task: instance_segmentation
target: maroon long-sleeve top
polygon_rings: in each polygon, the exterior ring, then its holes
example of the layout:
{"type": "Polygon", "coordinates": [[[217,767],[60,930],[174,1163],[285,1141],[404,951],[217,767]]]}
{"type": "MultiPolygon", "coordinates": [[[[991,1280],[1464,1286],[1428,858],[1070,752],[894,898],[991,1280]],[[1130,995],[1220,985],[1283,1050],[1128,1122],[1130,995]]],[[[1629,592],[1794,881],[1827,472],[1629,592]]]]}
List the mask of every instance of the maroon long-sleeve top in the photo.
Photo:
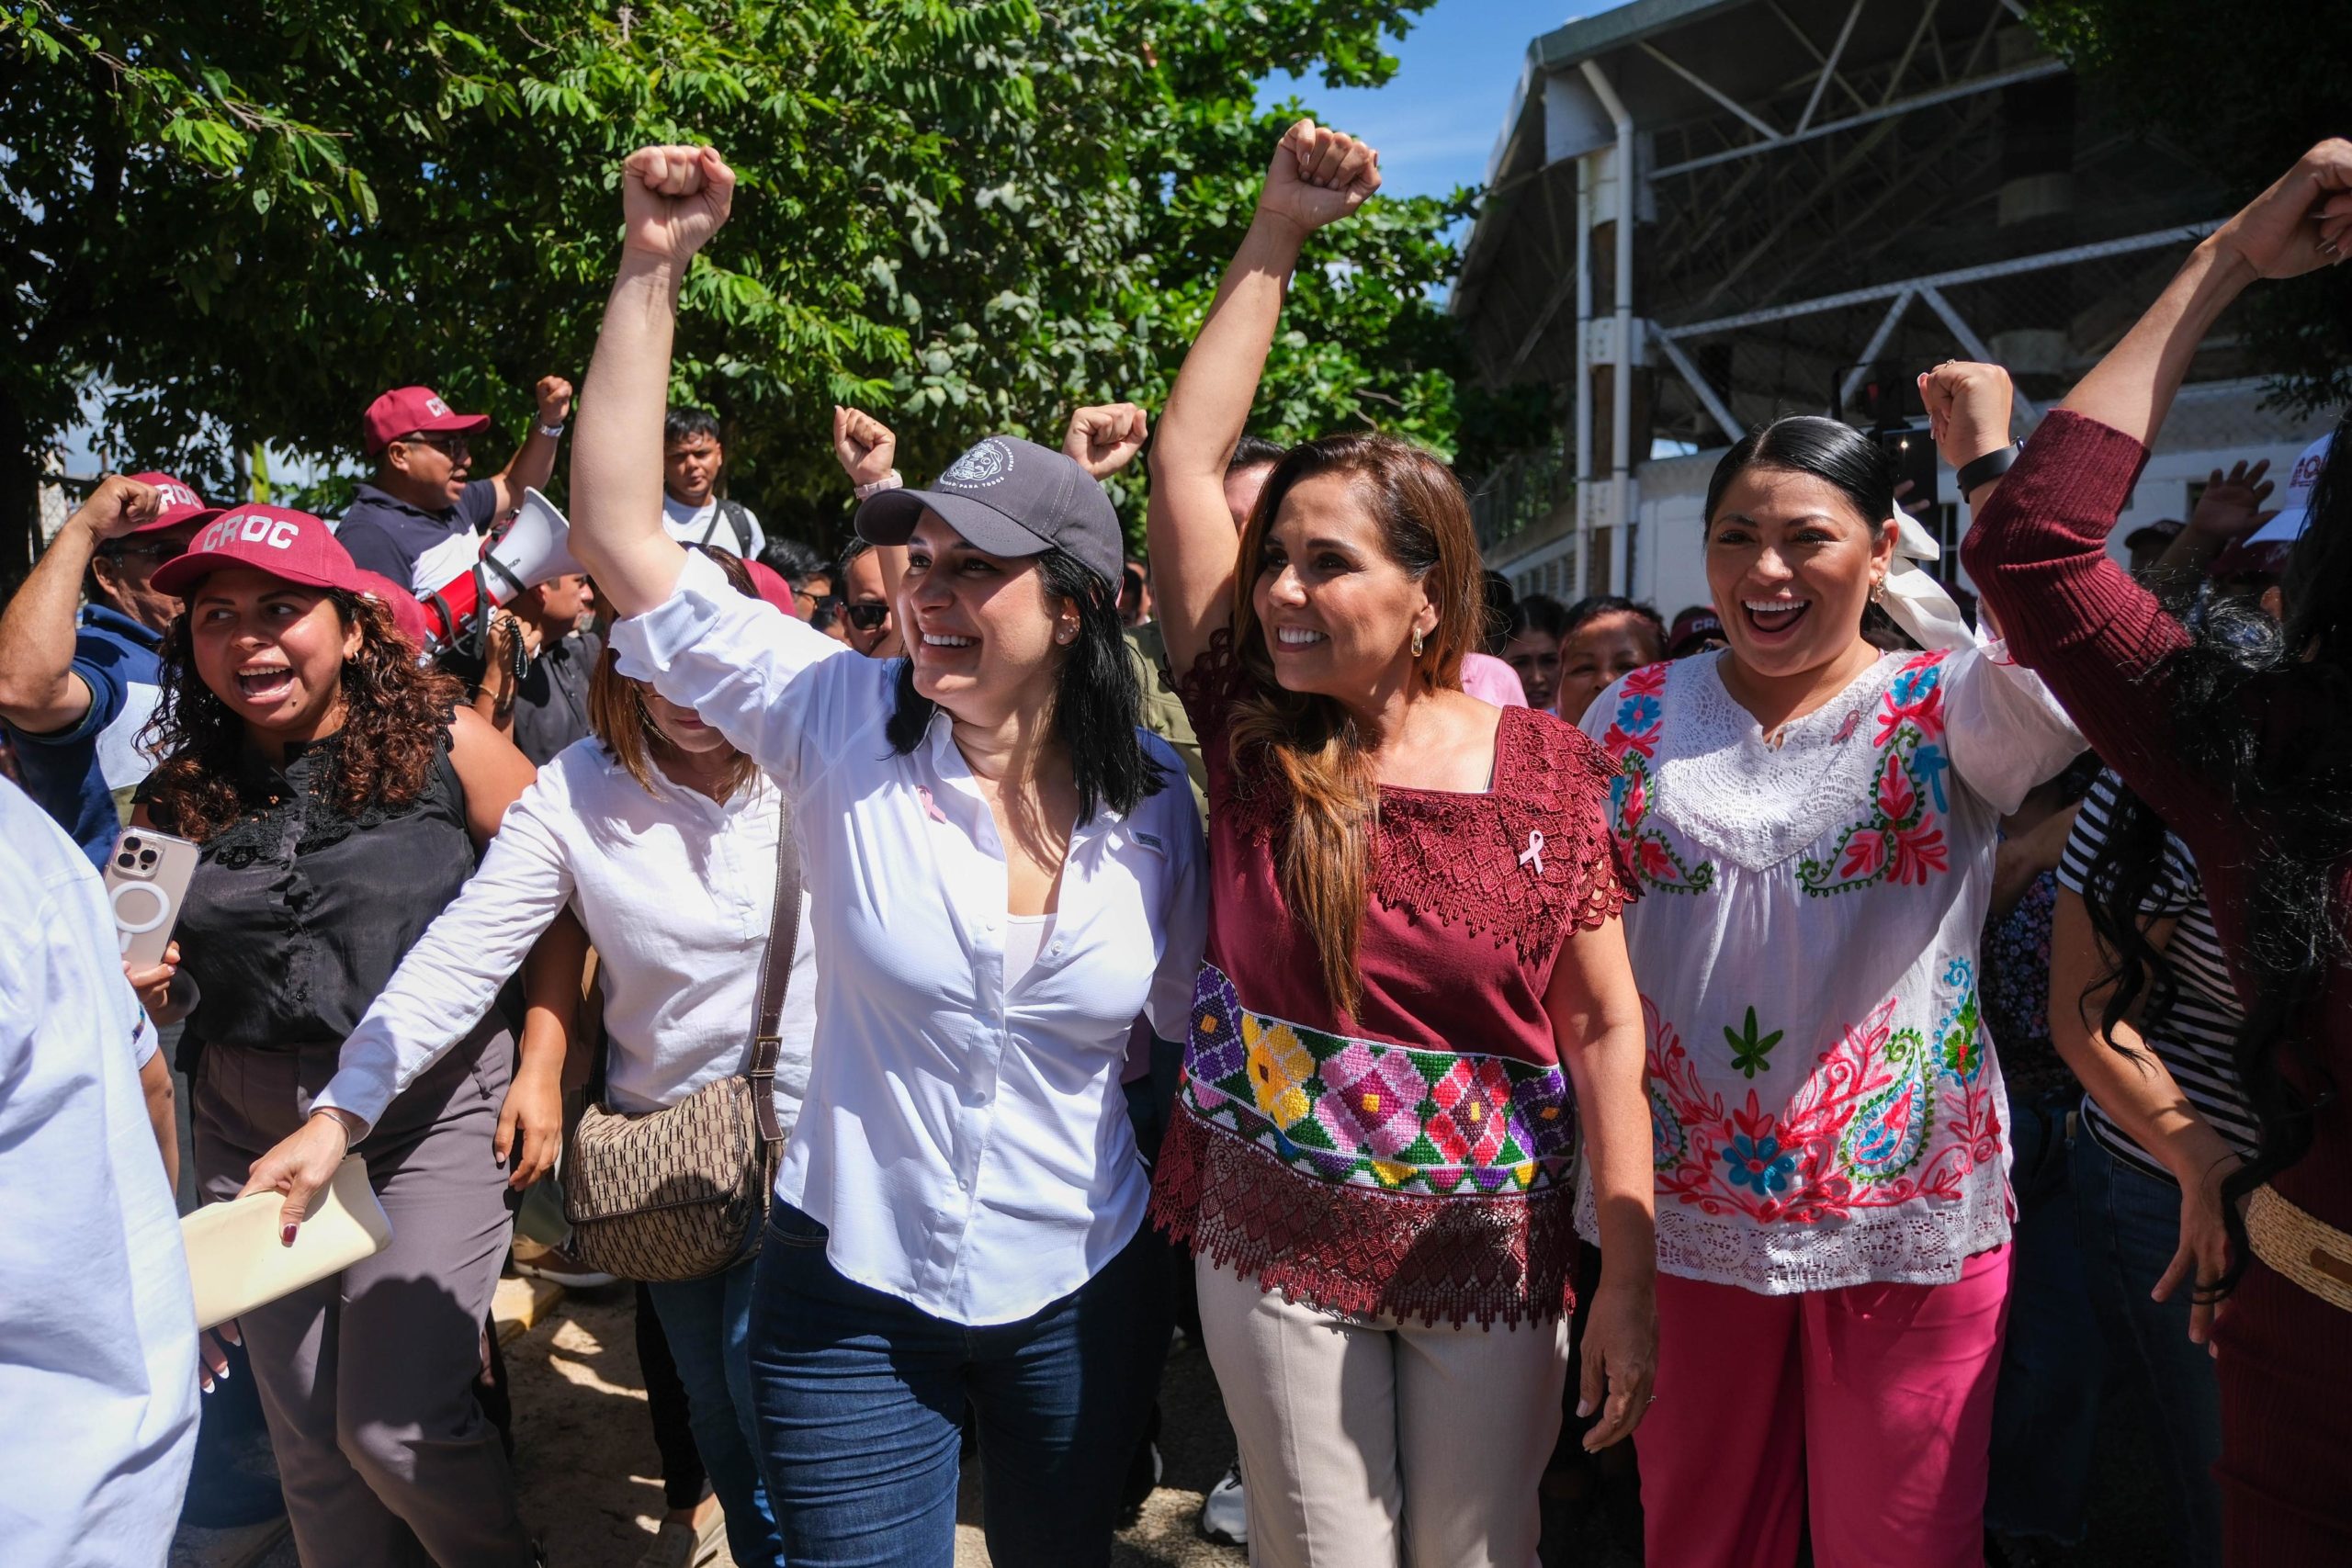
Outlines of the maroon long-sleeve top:
{"type": "MultiPolygon", "coordinates": [[[[2244,964],[2256,848],[2264,834],[2294,834],[2296,822],[2249,820],[2222,784],[2185,757],[2177,727],[2177,653],[2188,645],[2188,631],[2106,554],[2104,545],[2148,455],[2138,440],[2063,409],[2049,416],[1974,523],[1962,557],[2017,659],[2043,676],[2096,749],[2192,848],[2242,995],[2252,996],[2244,964]]],[[[2274,1564],[2352,1562],[2352,1317],[2255,1262],[2220,1324],[2225,1452],[2218,1471],[2227,1489],[2230,1562],[2274,1564]]],[[[2265,759],[2285,767],[2343,750],[2352,733],[2352,683],[2333,665],[2298,665],[2252,678],[2241,702],[2265,759]]],[[[2352,1231],[2352,1103],[2340,1091],[2316,1113],[2311,1152],[2272,1182],[2279,1193],[2331,1224],[2352,1231]]],[[[2352,965],[2337,964],[2298,1030],[2315,1066],[2342,1091],[2352,1091],[2352,965]]],[[[2282,1067],[2312,1100],[2322,1086],[2290,1051],[2282,1067]]]]}

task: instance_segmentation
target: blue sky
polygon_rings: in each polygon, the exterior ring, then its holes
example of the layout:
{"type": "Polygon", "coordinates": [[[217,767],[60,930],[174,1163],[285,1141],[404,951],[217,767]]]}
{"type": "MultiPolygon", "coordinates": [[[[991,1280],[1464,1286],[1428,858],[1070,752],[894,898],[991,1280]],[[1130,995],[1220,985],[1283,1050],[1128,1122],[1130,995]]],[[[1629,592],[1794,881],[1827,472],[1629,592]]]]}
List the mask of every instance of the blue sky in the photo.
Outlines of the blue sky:
{"type": "Polygon", "coordinates": [[[1260,101],[1270,105],[1295,93],[1322,118],[1370,141],[1380,150],[1385,188],[1397,195],[1445,194],[1456,186],[1478,184],[1499,130],[1531,40],[1573,18],[1610,7],[1577,0],[1440,0],[1419,16],[1405,39],[1388,43],[1401,65],[1387,85],[1377,89],[1326,89],[1317,80],[1276,77],[1261,85],[1260,101]]]}

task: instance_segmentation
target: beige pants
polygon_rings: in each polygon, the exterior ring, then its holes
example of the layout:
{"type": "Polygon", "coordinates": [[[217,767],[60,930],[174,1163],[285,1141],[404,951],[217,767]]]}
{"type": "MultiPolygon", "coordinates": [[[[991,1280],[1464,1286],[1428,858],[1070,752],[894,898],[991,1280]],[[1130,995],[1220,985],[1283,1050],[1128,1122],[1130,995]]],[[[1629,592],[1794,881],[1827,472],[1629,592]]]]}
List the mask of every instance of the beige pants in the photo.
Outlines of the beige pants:
{"type": "Polygon", "coordinates": [[[1263,1568],[1534,1568],[1541,1523],[1537,1486],[1559,1431],[1569,1335],[1565,1318],[1508,1329],[1343,1321],[1286,1300],[1201,1258],[1195,1264],[1201,1322],[1224,1402],[1238,1440],[1247,1498],[1250,1564],[1263,1568]]]}

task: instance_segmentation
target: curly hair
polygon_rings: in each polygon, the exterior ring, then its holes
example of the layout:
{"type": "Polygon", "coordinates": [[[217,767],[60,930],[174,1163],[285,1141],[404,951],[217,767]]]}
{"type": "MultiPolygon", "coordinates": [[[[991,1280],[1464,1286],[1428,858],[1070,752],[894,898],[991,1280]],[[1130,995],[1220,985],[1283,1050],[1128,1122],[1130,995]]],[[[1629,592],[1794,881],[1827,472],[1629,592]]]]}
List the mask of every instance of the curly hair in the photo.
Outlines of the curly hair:
{"type": "MultiPolygon", "coordinates": [[[[457,679],[418,664],[414,649],[398,631],[387,608],[374,599],[341,589],[326,592],[343,626],[360,628],[360,651],[340,666],[340,684],[347,716],[318,779],[318,792],[348,817],[373,807],[399,810],[413,804],[424,790],[462,689],[457,679]]],[[[161,697],[139,743],[165,758],[153,772],[141,795],[157,824],[201,844],[255,807],[240,786],[245,724],[202,680],[194,664],[188,616],[175,619],[159,650],[161,697]]]]}

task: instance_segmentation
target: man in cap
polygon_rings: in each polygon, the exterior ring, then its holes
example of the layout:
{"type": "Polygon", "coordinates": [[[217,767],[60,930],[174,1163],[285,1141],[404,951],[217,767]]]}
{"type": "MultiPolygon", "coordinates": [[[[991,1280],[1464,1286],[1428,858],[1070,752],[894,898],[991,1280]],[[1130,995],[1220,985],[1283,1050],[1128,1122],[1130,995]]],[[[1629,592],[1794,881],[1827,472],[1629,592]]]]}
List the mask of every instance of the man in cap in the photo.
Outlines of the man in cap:
{"type": "Polygon", "coordinates": [[[166,473],[107,476],[65,524],[0,617],[0,720],[6,721],[28,793],[65,829],[94,863],[102,866],[127,814],[130,795],[153,766],[134,743],[160,695],[157,653],[164,630],[180,611],[180,602],[151,581],[159,567],[183,553],[199,525],[219,515],[191,488],[166,473]]]}
{"type": "Polygon", "coordinates": [[[1671,661],[1724,646],[1725,640],[1721,620],[1711,606],[1694,605],[1685,609],[1676,616],[1668,633],[1664,656],[1671,661]]]}
{"type": "Polygon", "coordinates": [[[414,385],[388,390],[368,406],[363,420],[363,446],[379,464],[372,481],[361,484],[337,526],[336,536],[359,567],[379,573],[421,597],[436,590],[475,565],[489,524],[521,504],[526,490],[548,485],[573,394],[570,381],[551,375],[537,382],[536,425],[503,469],[484,479],[469,479],[470,439],[489,425],[488,415],[457,413],[429,388],[414,385]]]}

